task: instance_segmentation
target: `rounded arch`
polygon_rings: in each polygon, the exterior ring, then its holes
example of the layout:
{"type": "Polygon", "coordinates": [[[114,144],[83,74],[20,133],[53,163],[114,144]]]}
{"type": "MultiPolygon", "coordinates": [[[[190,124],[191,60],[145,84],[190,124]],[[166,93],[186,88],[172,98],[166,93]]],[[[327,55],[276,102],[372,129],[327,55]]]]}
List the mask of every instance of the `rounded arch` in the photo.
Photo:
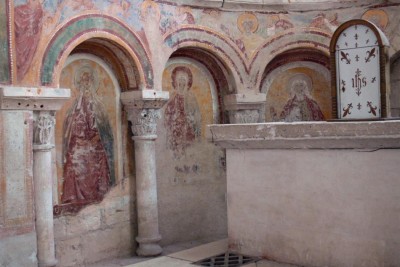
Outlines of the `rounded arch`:
{"type": "Polygon", "coordinates": [[[203,49],[190,47],[184,47],[186,48],[181,48],[172,53],[168,61],[166,66],[168,66],[169,62],[178,58],[184,58],[203,66],[209,74],[215,85],[215,99],[218,109],[219,123],[223,123],[227,120],[224,115],[224,107],[223,100],[226,95],[235,93],[236,88],[232,84],[232,77],[230,77],[229,71],[223,63],[219,61],[217,57],[207,51],[203,49]]]}
{"type": "Polygon", "coordinates": [[[184,51],[188,49],[194,49],[197,51],[203,51],[207,57],[211,57],[221,65],[226,71],[227,78],[233,85],[231,88],[233,94],[244,89],[243,87],[249,79],[249,69],[246,63],[244,55],[233,42],[233,41],[217,32],[206,27],[192,26],[188,25],[169,33],[164,36],[164,44],[172,49],[171,56],[177,51],[184,51]]]}
{"type": "Polygon", "coordinates": [[[291,52],[293,56],[299,51],[307,51],[307,56],[311,56],[314,54],[322,55],[324,58],[329,59],[329,46],[331,35],[332,34],[318,29],[302,28],[303,29],[298,29],[287,31],[266,41],[258,50],[255,55],[250,64],[250,74],[253,78],[252,82],[253,86],[259,90],[262,80],[265,76],[265,71],[267,70],[267,66],[275,59],[281,57],[287,57],[291,52]]]}
{"type": "Polygon", "coordinates": [[[153,88],[153,69],[147,52],[140,38],[126,26],[115,18],[100,14],[91,14],[78,17],[69,21],[60,28],[50,41],[45,51],[41,65],[39,76],[42,85],[57,85],[59,75],[67,58],[74,50],[79,52],[89,49],[91,53],[96,53],[106,52],[110,57],[111,55],[117,60],[113,60],[113,64],[117,69],[117,73],[121,73],[121,85],[125,85],[127,90],[137,87],[131,77],[132,72],[135,72],[144,88],[153,88]],[[117,66],[118,59],[123,66],[117,66]],[[94,47],[99,49],[93,49],[94,47]]]}

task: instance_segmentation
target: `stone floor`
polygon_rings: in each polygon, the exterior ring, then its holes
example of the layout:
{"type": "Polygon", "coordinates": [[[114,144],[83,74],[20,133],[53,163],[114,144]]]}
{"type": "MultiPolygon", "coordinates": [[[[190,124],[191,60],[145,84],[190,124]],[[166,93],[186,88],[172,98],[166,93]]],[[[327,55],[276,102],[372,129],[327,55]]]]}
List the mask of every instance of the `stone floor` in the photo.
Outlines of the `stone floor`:
{"type": "MultiPolygon", "coordinates": [[[[129,267],[196,267],[192,263],[203,259],[209,257],[221,254],[227,251],[227,239],[221,240],[205,244],[203,241],[195,241],[176,244],[164,247],[164,251],[162,255],[154,258],[134,257],[118,258],[106,261],[104,261],[88,266],[89,267],[122,267],[120,266],[129,267]]],[[[260,260],[261,261],[244,265],[244,267],[297,267],[297,266],[286,264],[282,264],[270,261],[260,260]]]]}

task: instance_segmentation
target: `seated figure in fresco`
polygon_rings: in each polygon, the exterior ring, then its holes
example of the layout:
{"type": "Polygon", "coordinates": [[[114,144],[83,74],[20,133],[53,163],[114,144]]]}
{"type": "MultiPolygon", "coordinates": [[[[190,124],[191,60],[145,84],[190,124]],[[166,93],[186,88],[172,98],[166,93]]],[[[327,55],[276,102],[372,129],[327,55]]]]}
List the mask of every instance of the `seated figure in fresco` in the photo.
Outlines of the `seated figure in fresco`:
{"type": "Polygon", "coordinates": [[[64,162],[64,178],[63,189],[61,199],[62,204],[55,207],[55,213],[76,212],[82,207],[88,204],[101,201],[111,186],[114,182],[113,145],[113,137],[111,127],[105,109],[96,92],[98,88],[98,78],[94,70],[88,66],[83,66],[75,73],[75,86],[79,93],[77,98],[71,107],[67,114],[64,125],[64,144],[63,148],[64,162]]]}
{"type": "Polygon", "coordinates": [[[194,142],[196,137],[201,136],[201,119],[200,110],[195,95],[190,91],[193,81],[193,77],[189,68],[182,66],[177,66],[172,72],[172,85],[174,90],[165,110],[165,123],[167,131],[167,143],[169,148],[173,150],[176,157],[181,157],[184,153],[186,148],[194,142]]]}
{"type": "MultiPolygon", "coordinates": [[[[295,74],[290,79],[288,83],[289,87],[290,98],[285,105],[278,119],[279,120],[288,122],[297,121],[315,121],[324,120],[325,118],[317,102],[312,98],[311,94],[312,84],[311,79],[307,75],[303,74],[295,74]]],[[[274,115],[271,117],[276,117],[276,114],[274,115]]]]}

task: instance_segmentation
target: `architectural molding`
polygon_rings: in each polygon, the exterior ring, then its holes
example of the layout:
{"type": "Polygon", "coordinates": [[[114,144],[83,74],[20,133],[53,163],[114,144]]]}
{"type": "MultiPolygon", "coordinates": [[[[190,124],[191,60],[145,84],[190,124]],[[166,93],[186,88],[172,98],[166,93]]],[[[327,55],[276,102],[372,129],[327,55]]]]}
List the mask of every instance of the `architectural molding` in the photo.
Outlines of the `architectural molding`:
{"type": "Polygon", "coordinates": [[[55,88],[43,87],[24,87],[8,86],[0,87],[0,109],[15,110],[34,110],[38,111],[51,110],[57,110],[71,97],[70,89],[55,88]]]}
{"type": "Polygon", "coordinates": [[[280,149],[374,149],[383,149],[400,148],[400,120],[387,120],[385,121],[333,122],[298,122],[288,123],[282,122],[242,125],[209,125],[206,133],[207,139],[224,148],[280,149]]]}

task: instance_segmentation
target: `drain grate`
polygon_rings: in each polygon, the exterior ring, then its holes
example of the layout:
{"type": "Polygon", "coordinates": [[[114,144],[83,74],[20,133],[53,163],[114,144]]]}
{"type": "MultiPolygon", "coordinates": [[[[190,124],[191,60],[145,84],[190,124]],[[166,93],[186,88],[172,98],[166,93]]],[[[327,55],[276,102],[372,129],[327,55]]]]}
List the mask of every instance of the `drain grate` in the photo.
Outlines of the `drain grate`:
{"type": "Polygon", "coordinates": [[[259,260],[258,258],[251,257],[238,254],[229,252],[226,252],[226,253],[211,257],[192,263],[195,265],[202,266],[215,267],[213,266],[230,267],[236,267],[243,266],[247,264],[255,262],[259,260]]]}

